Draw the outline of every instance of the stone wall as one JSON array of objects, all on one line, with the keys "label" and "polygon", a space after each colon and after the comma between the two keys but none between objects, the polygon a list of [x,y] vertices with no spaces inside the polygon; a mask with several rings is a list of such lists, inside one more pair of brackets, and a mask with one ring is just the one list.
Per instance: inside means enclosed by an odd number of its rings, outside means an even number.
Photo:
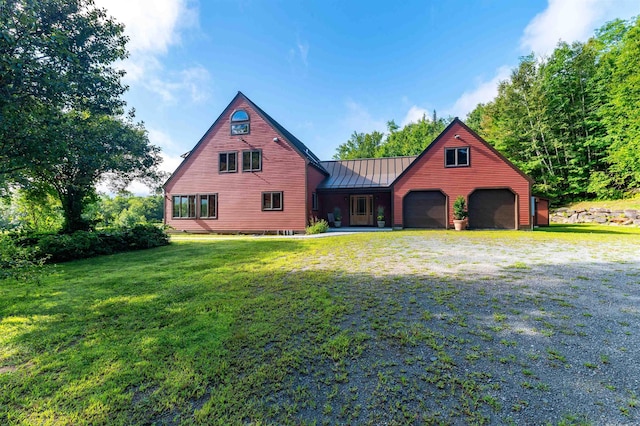
[{"label": "stone wall", "polygon": [[550,223],[562,223],[566,224],[583,223],[592,223],[606,225],[640,226],[640,211],[630,209],[624,210],[613,210],[602,208],[593,208],[586,210],[575,210],[564,208],[559,208],[551,211],[550,218]]}]

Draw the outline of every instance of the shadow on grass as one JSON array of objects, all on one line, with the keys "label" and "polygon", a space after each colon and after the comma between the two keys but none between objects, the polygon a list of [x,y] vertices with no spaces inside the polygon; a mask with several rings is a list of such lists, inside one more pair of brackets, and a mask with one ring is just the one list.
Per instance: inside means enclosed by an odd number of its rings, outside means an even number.
[{"label": "shadow on grass", "polygon": [[[634,378],[640,377],[640,345],[634,332],[640,328],[638,264],[574,262],[571,266],[535,265],[527,269],[506,267],[486,276],[408,273],[383,276],[339,270],[300,270],[295,255],[305,242],[264,240],[186,244],[72,263],[57,268],[58,272],[31,289],[2,286],[0,366],[17,365],[17,372],[0,374],[0,419],[32,424],[53,421],[76,423],[207,424],[414,424],[447,423],[536,424],[559,423],[565,413],[620,424],[638,420],[638,408],[633,404]],[[617,404],[600,404],[605,400],[615,400]]]}]

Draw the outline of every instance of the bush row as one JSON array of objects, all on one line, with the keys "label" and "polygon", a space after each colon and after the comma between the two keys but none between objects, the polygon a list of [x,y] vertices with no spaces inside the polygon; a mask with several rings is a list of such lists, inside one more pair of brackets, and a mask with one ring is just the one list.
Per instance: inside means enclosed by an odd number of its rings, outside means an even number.
[{"label": "bush row", "polygon": [[34,235],[16,234],[16,245],[24,247],[35,247],[38,257],[49,262],[62,262],[102,255],[156,247],[169,244],[169,239],[164,229],[154,225],[146,224],[141,224],[128,228],[123,228],[99,231],[77,231],[71,234],[38,234]]}]

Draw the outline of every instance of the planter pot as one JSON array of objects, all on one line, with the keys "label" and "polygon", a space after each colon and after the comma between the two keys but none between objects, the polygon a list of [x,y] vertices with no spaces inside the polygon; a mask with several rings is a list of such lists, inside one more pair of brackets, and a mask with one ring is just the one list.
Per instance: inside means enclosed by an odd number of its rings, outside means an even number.
[{"label": "planter pot", "polygon": [[379,228],[383,228],[385,226],[385,222],[383,219],[382,221],[379,220],[378,219],[377,224]]},{"label": "planter pot", "polygon": [[341,221],[339,220],[335,220],[334,223],[335,227],[337,228],[341,227]]},{"label": "planter pot", "polygon": [[466,227],[466,220],[453,220],[455,230],[458,231],[464,230]]}]

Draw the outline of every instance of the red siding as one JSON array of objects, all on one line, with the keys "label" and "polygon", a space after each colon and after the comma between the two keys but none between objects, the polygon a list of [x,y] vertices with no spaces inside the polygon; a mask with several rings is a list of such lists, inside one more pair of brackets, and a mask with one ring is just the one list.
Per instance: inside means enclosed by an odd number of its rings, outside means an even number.
[{"label": "red siding", "polygon": [[[167,224],[179,230],[195,232],[230,232],[234,231],[251,232],[289,230],[301,231],[305,229],[307,213],[306,192],[306,160],[290,145],[242,98],[237,98],[225,111],[218,122],[205,136],[202,141],[185,161],[165,187],[165,216]],[[172,195],[218,193],[218,219],[172,219]],[[229,118],[234,111],[241,108],[250,114],[250,135],[231,136]],[[262,172],[242,172],[242,150],[262,149]],[[283,191],[283,211],[262,211],[262,192]],[[219,152],[238,152],[237,173],[219,173]],[[279,142],[273,141],[278,136]]]},{"label": "red siding", "polygon": [[[527,228],[531,226],[530,201],[530,183],[526,178],[507,163],[482,141],[461,124],[457,123],[450,127],[424,155],[419,157],[416,161],[394,185],[393,197],[394,205],[394,226],[402,227],[403,213],[403,197],[411,190],[441,190],[448,198],[449,226],[453,225],[453,204],[457,195],[469,196],[474,189],[485,188],[510,188],[516,195],[517,220],[520,228]],[[445,148],[462,147],[470,147],[470,167],[445,167]],[[459,139],[455,139],[455,135],[460,135]]]},{"label": "red siding", "polygon": [[312,210],[312,194],[315,193],[317,194],[317,188],[320,183],[324,180],[326,176],[315,167],[309,164],[307,167],[307,211],[309,214],[309,218],[314,217],[322,218],[320,215],[320,213],[322,206],[320,206],[320,200],[318,197],[318,210]]}]

